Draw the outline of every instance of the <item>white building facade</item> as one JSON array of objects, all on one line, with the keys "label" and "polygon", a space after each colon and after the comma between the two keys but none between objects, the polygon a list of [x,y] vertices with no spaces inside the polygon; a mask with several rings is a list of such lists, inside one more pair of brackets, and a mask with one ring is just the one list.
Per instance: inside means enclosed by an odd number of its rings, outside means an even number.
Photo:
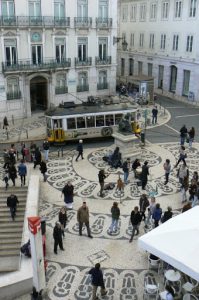
[{"label": "white building facade", "polygon": [[53,105],[57,106],[60,103],[70,101],[78,102],[78,98],[85,101],[89,95],[110,95],[115,93],[116,77],[116,48],[113,44],[113,36],[117,35],[117,1],[113,0],[0,0],[0,59],[1,63],[0,70],[0,116],[28,117],[37,109],[46,109]]},{"label": "white building facade", "polygon": [[122,51],[121,42],[118,51],[118,76],[127,76],[132,75],[134,76],[145,75],[154,77],[154,82],[155,90],[169,96],[174,95],[178,98],[199,101],[199,46],[199,0],[119,0],[119,9],[118,24],[119,30],[118,35],[127,41],[128,45],[127,51]]}]

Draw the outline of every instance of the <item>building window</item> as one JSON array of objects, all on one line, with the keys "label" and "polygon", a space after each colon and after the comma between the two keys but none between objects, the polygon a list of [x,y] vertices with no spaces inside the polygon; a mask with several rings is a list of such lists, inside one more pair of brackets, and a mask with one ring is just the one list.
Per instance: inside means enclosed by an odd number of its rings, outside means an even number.
[{"label": "building window", "polygon": [[63,38],[56,38],[55,41],[55,50],[56,60],[59,64],[62,61],[64,61],[66,57],[65,48],[65,39]]},{"label": "building window", "polygon": [[137,5],[135,4],[131,6],[130,15],[130,20],[132,21],[136,21],[137,9]]},{"label": "building window", "polygon": [[41,5],[40,0],[30,0],[29,3],[29,16],[34,17],[40,17],[41,15]]},{"label": "building window", "polygon": [[88,86],[88,73],[86,72],[80,72],[78,75],[78,84],[80,88],[83,88],[84,91],[85,90],[87,89],[84,89],[85,88]]},{"label": "building window", "polygon": [[99,18],[105,19],[108,18],[108,0],[99,0]]},{"label": "building window", "polygon": [[108,39],[106,38],[99,38],[99,56],[100,60],[106,60],[107,56],[108,43]]},{"label": "building window", "polygon": [[142,33],[140,34],[139,45],[142,49],[144,45],[144,34]]},{"label": "building window", "polygon": [[151,77],[152,77],[153,69],[153,64],[152,63],[148,63],[148,76]]},{"label": "building window", "polygon": [[130,47],[134,47],[135,38],[135,34],[133,33],[131,33],[130,38]]},{"label": "building window", "polygon": [[55,0],[54,3],[54,14],[55,18],[60,19],[60,18],[64,18],[65,16],[65,0]]},{"label": "building window", "polygon": [[192,52],[193,44],[193,37],[194,36],[190,35],[188,37],[187,35],[187,40],[186,51],[188,52]]},{"label": "building window", "polygon": [[171,75],[170,76],[170,91],[174,93],[175,93],[176,89],[177,79],[177,67],[174,65],[173,64],[170,68]]},{"label": "building window", "polygon": [[189,92],[190,75],[190,71],[188,70],[184,70],[183,73],[184,77],[183,75],[183,90],[182,92],[183,96],[188,96]]},{"label": "building window", "polygon": [[156,3],[152,3],[150,9],[150,18],[151,20],[155,20],[156,19],[157,9],[157,4]]},{"label": "building window", "polygon": [[5,55],[6,65],[8,66],[15,65],[17,62],[17,46],[16,39],[5,39],[4,41],[5,51]]},{"label": "building window", "polygon": [[86,0],[77,0],[77,16],[80,18],[87,18],[88,16],[88,1]]},{"label": "building window", "polygon": [[145,21],[146,19],[146,4],[141,4],[140,7],[140,21]]},{"label": "building window", "polygon": [[124,76],[125,72],[125,59],[123,58],[121,58],[121,76]]},{"label": "building window", "polygon": [[173,45],[172,50],[174,51],[178,51],[179,37],[179,35],[174,35],[173,38]]},{"label": "building window", "polygon": [[122,9],[122,22],[127,22],[128,18],[128,6],[123,6]]},{"label": "building window", "polygon": [[133,58],[129,58],[129,76],[133,76],[134,74],[134,62]]},{"label": "building window", "polygon": [[154,34],[150,34],[149,48],[152,49],[154,49],[154,37],[155,39]]},{"label": "building window", "polygon": [[21,97],[20,89],[19,86],[19,82],[18,78],[14,78],[14,77],[12,78],[8,78],[7,81],[7,100],[18,99],[22,98]]},{"label": "building window", "polygon": [[108,87],[107,75],[107,71],[100,71],[99,73],[98,84],[98,88],[97,86],[98,90],[100,90],[107,89]]},{"label": "building window", "polygon": [[15,15],[14,6],[14,1],[12,0],[2,0],[2,16],[5,17],[11,17]]},{"label": "building window", "polygon": [[42,45],[32,45],[32,63],[35,65],[41,64],[43,60],[42,51]]},{"label": "building window", "polygon": [[182,1],[176,1],[175,4],[175,18],[181,18],[182,10]]},{"label": "building window", "polygon": [[190,6],[189,17],[195,17],[196,15],[197,0],[190,0]]},{"label": "building window", "polygon": [[168,19],[169,11],[169,2],[165,2],[165,0],[162,4],[162,19]]},{"label": "building window", "polygon": [[78,60],[81,61],[86,61],[87,57],[87,51],[88,43],[88,39],[86,38],[78,38]]},{"label": "building window", "polygon": [[163,84],[164,70],[164,66],[163,65],[159,65],[158,72],[158,88],[163,89]]},{"label": "building window", "polygon": [[161,38],[160,49],[165,50],[166,42],[166,34],[161,34]]},{"label": "building window", "polygon": [[143,67],[143,62],[139,61],[138,62],[138,74],[139,76],[142,75]]},{"label": "building window", "polygon": [[68,92],[67,82],[66,75],[67,74],[57,74],[56,77],[56,81],[55,94],[64,94]]}]

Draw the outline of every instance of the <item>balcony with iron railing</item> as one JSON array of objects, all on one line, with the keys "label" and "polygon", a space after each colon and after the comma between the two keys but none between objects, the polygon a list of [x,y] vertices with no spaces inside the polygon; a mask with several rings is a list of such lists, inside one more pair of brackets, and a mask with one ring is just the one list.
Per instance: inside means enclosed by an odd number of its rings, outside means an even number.
[{"label": "balcony with iron railing", "polygon": [[57,17],[49,16],[40,16],[36,17],[30,16],[8,16],[10,17],[4,16],[0,16],[0,27],[70,27],[70,18],[68,17],[61,18]]},{"label": "balcony with iron railing", "polygon": [[111,58],[113,57],[109,56],[104,57],[103,58],[101,57],[95,57],[95,64],[98,65],[110,65],[111,63]]},{"label": "balcony with iron railing", "polygon": [[97,83],[97,90],[101,90],[108,89],[108,83],[106,82],[102,82],[104,83]]},{"label": "balcony with iron railing", "polygon": [[107,29],[112,28],[112,18],[96,18],[96,27],[99,29]]},{"label": "balcony with iron railing", "polygon": [[14,100],[21,99],[21,91],[16,91],[14,92],[7,92],[6,96],[7,94],[7,100]]},{"label": "balcony with iron railing", "polygon": [[68,92],[68,86],[63,86],[59,87],[55,87],[55,93],[56,95],[63,94],[69,93]]},{"label": "balcony with iron railing", "polygon": [[82,92],[89,91],[89,85],[87,84],[83,84],[85,85],[77,85],[77,92]]},{"label": "balcony with iron railing", "polygon": [[3,73],[16,72],[22,72],[26,71],[27,72],[31,72],[36,70],[40,70],[59,69],[63,69],[71,67],[71,59],[69,58],[67,59],[63,59],[59,61],[56,59],[44,59],[40,61],[42,62],[35,63],[31,60],[19,60],[15,63],[5,62],[2,63],[2,71]]},{"label": "balcony with iron railing", "polygon": [[86,58],[82,60],[77,57],[75,59],[75,67],[90,66],[92,65],[92,57],[86,57]]},{"label": "balcony with iron railing", "polygon": [[90,17],[75,17],[74,20],[74,24],[75,28],[91,28],[92,26],[92,18]]}]

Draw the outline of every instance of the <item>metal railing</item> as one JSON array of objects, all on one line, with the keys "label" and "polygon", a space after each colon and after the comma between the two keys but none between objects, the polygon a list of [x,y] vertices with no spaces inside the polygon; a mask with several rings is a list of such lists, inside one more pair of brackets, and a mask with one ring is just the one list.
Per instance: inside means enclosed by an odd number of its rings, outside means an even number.
[{"label": "metal railing", "polygon": [[33,61],[31,60],[19,60],[15,63],[11,64],[8,62],[3,62],[2,65],[2,69],[3,73],[7,72],[22,71],[28,71],[46,69],[52,69],[67,68],[71,67],[71,60],[70,58],[59,61],[56,59],[51,58],[53,59],[47,58],[49,59],[45,59],[38,63],[33,63]]},{"label": "metal railing", "polygon": [[107,65],[111,64],[112,58],[111,56],[108,56],[104,58],[96,57],[95,60],[95,64],[98,65]]},{"label": "metal railing", "polygon": [[87,84],[83,85],[77,85],[77,92],[80,92],[89,91],[89,85]]},{"label": "metal railing", "polygon": [[55,87],[55,94],[58,94],[56,95],[60,94],[64,94],[68,93],[68,86],[64,86],[62,87]]},{"label": "metal railing", "polygon": [[92,18],[90,17],[75,17],[74,20],[74,24],[75,28],[90,28],[92,25]]},{"label": "metal railing", "polygon": [[14,92],[7,92],[7,100],[10,100],[21,99],[21,91],[18,91]]},{"label": "metal railing", "polygon": [[101,90],[108,89],[108,83],[106,82],[102,83],[97,83],[97,90]]},{"label": "metal railing", "polygon": [[96,27],[100,29],[107,29],[112,27],[112,18],[96,18]]},{"label": "metal railing", "polygon": [[50,16],[40,16],[36,17],[32,16],[8,16],[10,17],[5,16],[1,16],[0,19],[0,27],[70,27],[70,17],[66,17],[62,18]]},{"label": "metal railing", "polygon": [[87,57],[83,60],[78,59],[80,58],[75,58],[75,65],[76,67],[81,66],[91,66],[92,64],[92,57]]}]

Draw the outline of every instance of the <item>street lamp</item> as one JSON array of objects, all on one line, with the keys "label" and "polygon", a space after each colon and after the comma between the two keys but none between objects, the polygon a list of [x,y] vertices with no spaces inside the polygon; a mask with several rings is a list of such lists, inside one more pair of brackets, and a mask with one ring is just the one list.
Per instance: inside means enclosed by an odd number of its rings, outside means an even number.
[{"label": "street lamp", "polygon": [[122,47],[124,51],[126,51],[128,46],[128,42],[127,44],[125,37],[115,37],[114,35],[113,40],[113,44],[114,46],[117,42],[118,44],[121,39],[122,41]]}]

